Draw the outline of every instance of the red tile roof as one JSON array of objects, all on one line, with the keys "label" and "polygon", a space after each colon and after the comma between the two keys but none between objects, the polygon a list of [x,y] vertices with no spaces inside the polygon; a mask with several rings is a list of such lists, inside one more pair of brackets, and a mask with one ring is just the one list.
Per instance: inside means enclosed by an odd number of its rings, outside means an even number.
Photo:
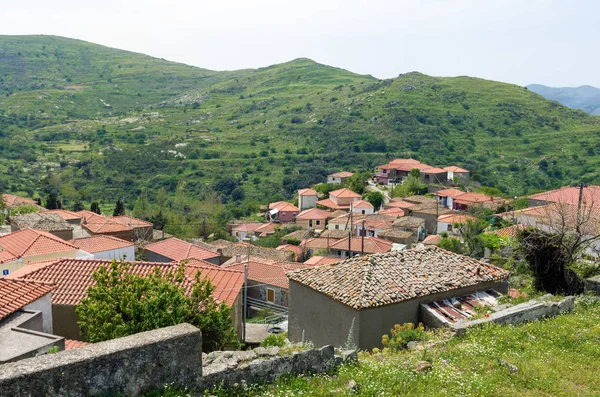
[{"label": "red tile roof", "polygon": [[0,263],[25,257],[43,255],[77,250],[77,247],[49,233],[43,231],[32,229],[23,229],[0,237]]},{"label": "red tile roof", "polygon": [[527,229],[527,225],[518,224],[516,225],[511,225],[511,226],[499,229],[486,232],[486,233],[491,234],[495,234],[501,237],[516,237],[517,233],[521,230]]},{"label": "red tile roof", "polygon": [[368,201],[362,200],[358,200],[352,203],[352,208],[356,208],[360,209],[361,208],[370,209],[374,209],[374,206],[370,203]]},{"label": "red tile roof", "polygon": [[274,223],[263,223],[265,224],[260,224],[260,225],[256,230],[255,228],[255,233],[258,233],[259,238],[260,237],[266,237],[272,234],[274,234],[278,225]]},{"label": "red tile roof", "polygon": [[96,253],[106,251],[119,249],[134,246],[134,243],[111,236],[101,235],[97,235],[89,237],[71,240],[72,244],[83,251],[90,253]]},{"label": "red tile roof", "polygon": [[338,257],[318,256],[314,256],[303,262],[307,265],[314,266],[329,264],[334,263],[341,261],[342,260]]},{"label": "red tile roof", "polygon": [[27,305],[33,302],[54,290],[56,286],[48,284],[30,281],[26,281],[4,278],[0,278],[0,320],[17,311]]},{"label": "red tile roof", "polygon": [[57,209],[53,210],[42,210],[38,212],[43,213],[55,214],[61,217],[63,220],[68,221],[77,220],[81,220],[82,216],[74,212],[66,210],[60,209]]},{"label": "red tile roof", "polygon": [[302,189],[298,190],[298,194],[300,195],[307,196],[318,196],[318,194],[315,190],[308,188],[304,188],[306,189]]},{"label": "red tile roof", "polygon": [[298,207],[297,207],[291,203],[283,201],[279,201],[279,202],[270,203],[269,206],[269,210],[277,209],[281,212],[298,212],[300,211]]},{"label": "red tile roof", "polygon": [[193,258],[205,260],[221,256],[217,253],[176,238],[172,238],[164,240],[158,242],[146,245],[144,249],[175,261],[179,261],[190,258]]},{"label": "red tile roof", "polygon": [[[52,304],[75,306],[87,295],[87,289],[96,283],[92,277],[94,272],[103,266],[109,266],[113,262],[108,260],[61,259],[53,262],[48,262],[43,266],[37,266],[27,265],[21,269],[19,278],[23,280],[32,280],[57,284],[53,293]],[[223,301],[230,305],[234,302],[241,289],[243,282],[243,273],[199,264],[187,264],[185,268],[186,278],[182,284],[187,293],[191,292],[196,271],[200,270],[202,279],[208,278],[215,287],[213,297],[219,302]],[[170,271],[175,272],[179,265],[175,263],[162,263],[127,261],[129,265],[129,272],[143,276],[147,276],[157,268],[164,274]]]},{"label": "red tile roof", "polygon": [[[340,239],[322,237],[310,238],[305,240],[300,244],[308,249],[314,249],[318,250],[332,248],[330,247]],[[346,233],[350,233],[349,231]]]},{"label": "red tile roof", "polygon": [[[371,237],[364,237],[364,253],[370,254],[377,253],[384,253],[390,251],[392,247],[392,243],[388,241],[379,238]],[[350,244],[350,252],[362,252],[363,242],[362,243],[363,238],[359,237],[352,237]],[[348,237],[331,244],[330,249],[337,250],[347,251],[349,246],[348,242]]]},{"label": "red tile roof", "polygon": [[469,221],[473,221],[477,219],[476,218],[472,216],[460,214],[445,214],[447,215],[442,215],[438,217],[437,221],[440,222],[452,224],[458,223],[459,224],[465,224]]},{"label": "red tile roof", "polygon": [[133,227],[133,228],[140,227],[151,227],[154,225],[151,223],[137,218],[126,216],[111,216],[113,217],[109,217],[109,220],[123,225]]},{"label": "red tile roof", "polygon": [[13,209],[23,205],[32,205],[41,208],[35,200],[14,195],[10,194],[2,194],[1,198],[3,203],[5,207],[9,209]]},{"label": "red tile roof", "polygon": [[455,173],[469,173],[469,170],[455,166],[447,166],[449,167],[444,167],[444,170],[451,171]]},{"label": "red tile roof", "polygon": [[290,251],[294,253],[295,254],[295,258],[298,259],[301,255],[302,257],[303,249],[299,246],[298,246],[291,244],[282,244],[275,248],[278,250]]},{"label": "red tile roof", "polygon": [[357,310],[387,305],[448,291],[457,290],[467,287],[507,279],[510,273],[505,270],[469,257],[456,254],[430,245],[426,248],[355,257],[333,264],[298,270],[287,274],[288,278],[326,295],[333,299]]},{"label": "red tile roof", "polygon": [[311,208],[301,212],[296,218],[298,220],[304,220],[302,219],[311,220],[317,220],[326,219],[332,214],[328,211],[327,211],[315,208]]},{"label": "red tile roof", "polygon": [[245,232],[247,233],[256,231],[262,224],[258,222],[250,222],[248,223],[244,223],[236,226],[231,229],[232,231]]},{"label": "red tile roof", "polygon": [[421,172],[421,173],[426,174],[436,174],[447,173],[447,170],[440,168],[435,167],[431,167],[431,168],[422,169]]},{"label": "red tile roof", "polygon": [[332,174],[328,175],[329,177],[340,178],[346,178],[350,177],[354,175],[354,173],[346,171],[342,171]]},{"label": "red tile roof", "polygon": [[[530,199],[559,203],[577,204],[579,200],[579,196],[580,188],[576,186],[567,186],[554,190],[535,194],[528,197]],[[600,186],[589,185],[583,188],[583,201],[589,205],[600,205]]]},{"label": "red tile roof", "polygon": [[289,288],[289,279],[285,276],[286,273],[294,270],[303,269],[311,266],[304,263],[292,262],[263,262],[251,260],[242,263],[238,263],[227,266],[227,269],[234,269],[243,272],[246,264],[248,267],[248,280],[279,287],[287,289]]},{"label": "red tile roof", "polygon": [[401,217],[405,215],[405,213],[401,208],[397,207],[394,207],[379,211],[378,214],[390,215],[394,216]]},{"label": "red tile roof", "polygon": [[428,245],[436,245],[440,243],[441,241],[441,236],[439,235],[429,235],[423,240],[423,244]]},{"label": "red tile roof", "polygon": [[114,221],[109,218],[102,215],[99,215],[89,211],[81,211],[77,213],[83,215],[81,223],[81,226],[95,234],[124,232],[133,230],[133,228],[127,225]]},{"label": "red tile roof", "polygon": [[433,194],[440,197],[450,197],[454,199],[455,198],[465,193],[465,192],[459,190],[457,189],[452,188],[448,189],[444,189],[434,193]]},{"label": "red tile roof", "polygon": [[69,339],[65,339],[65,350],[70,350],[87,346],[90,343],[81,341]]},{"label": "red tile roof", "polygon": [[394,199],[394,200],[384,205],[384,208],[388,209],[393,208],[408,209],[416,204],[407,201]]},{"label": "red tile roof", "polygon": [[361,198],[361,195],[354,192],[349,189],[345,188],[344,188],[329,192],[329,196],[331,197],[344,198]]},{"label": "red tile roof", "polygon": [[335,210],[347,210],[349,209],[349,205],[339,205],[329,198],[321,200],[320,200],[316,202],[316,204],[321,206]]}]

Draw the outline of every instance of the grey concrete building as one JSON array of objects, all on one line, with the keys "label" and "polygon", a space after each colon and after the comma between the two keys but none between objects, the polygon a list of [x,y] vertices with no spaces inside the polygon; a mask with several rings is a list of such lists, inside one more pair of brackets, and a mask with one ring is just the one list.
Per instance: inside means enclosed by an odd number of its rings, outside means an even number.
[{"label": "grey concrete building", "polygon": [[509,272],[489,264],[435,247],[355,257],[341,262],[295,271],[287,274],[290,281],[289,321],[288,328],[290,341],[299,341],[303,338],[319,346],[330,344],[341,346],[346,343],[352,323],[355,342],[360,349],[370,349],[381,346],[381,339],[395,324],[418,323],[420,319],[419,304],[463,295],[473,292],[494,289],[501,292],[507,292]]}]

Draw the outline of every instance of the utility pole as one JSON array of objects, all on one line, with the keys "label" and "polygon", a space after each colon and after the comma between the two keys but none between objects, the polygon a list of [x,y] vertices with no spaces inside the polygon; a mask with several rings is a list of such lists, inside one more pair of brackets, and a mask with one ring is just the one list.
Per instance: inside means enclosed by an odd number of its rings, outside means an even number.
[{"label": "utility pole", "polygon": [[243,305],[243,343],[247,342],[246,341],[246,330],[247,308],[247,283],[248,265],[248,261],[244,266],[244,287],[243,300],[244,298]]},{"label": "utility pole", "polygon": [[203,236],[206,241],[206,215],[204,215],[203,220]]},{"label": "utility pole", "polygon": [[362,233],[361,246],[361,256],[364,256],[364,240],[366,232],[365,227],[365,219],[363,219],[362,222]]},{"label": "utility pole", "polygon": [[352,257],[351,256],[351,243],[352,233],[350,230],[348,233],[348,258]]}]

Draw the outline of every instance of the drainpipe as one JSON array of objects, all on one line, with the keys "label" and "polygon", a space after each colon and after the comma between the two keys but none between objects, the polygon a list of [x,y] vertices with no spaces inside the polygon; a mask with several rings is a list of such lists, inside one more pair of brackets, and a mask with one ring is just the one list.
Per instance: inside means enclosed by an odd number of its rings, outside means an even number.
[{"label": "drainpipe", "polygon": [[244,281],[243,302],[243,335],[242,340],[243,338],[243,343],[246,343],[246,330],[247,308],[247,280],[248,268],[248,264],[247,262],[244,266]]}]

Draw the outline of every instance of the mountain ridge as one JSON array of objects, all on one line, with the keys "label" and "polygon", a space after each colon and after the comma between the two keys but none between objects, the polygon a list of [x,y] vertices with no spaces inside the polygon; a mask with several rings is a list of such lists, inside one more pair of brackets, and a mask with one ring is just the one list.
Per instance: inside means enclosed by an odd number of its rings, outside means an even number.
[{"label": "mountain ridge", "polygon": [[589,114],[596,115],[600,115],[600,88],[597,88],[590,85],[584,85],[576,87],[552,87],[540,84],[531,84],[526,86],[530,90],[537,93],[550,100],[554,100],[568,107],[580,109]]}]

